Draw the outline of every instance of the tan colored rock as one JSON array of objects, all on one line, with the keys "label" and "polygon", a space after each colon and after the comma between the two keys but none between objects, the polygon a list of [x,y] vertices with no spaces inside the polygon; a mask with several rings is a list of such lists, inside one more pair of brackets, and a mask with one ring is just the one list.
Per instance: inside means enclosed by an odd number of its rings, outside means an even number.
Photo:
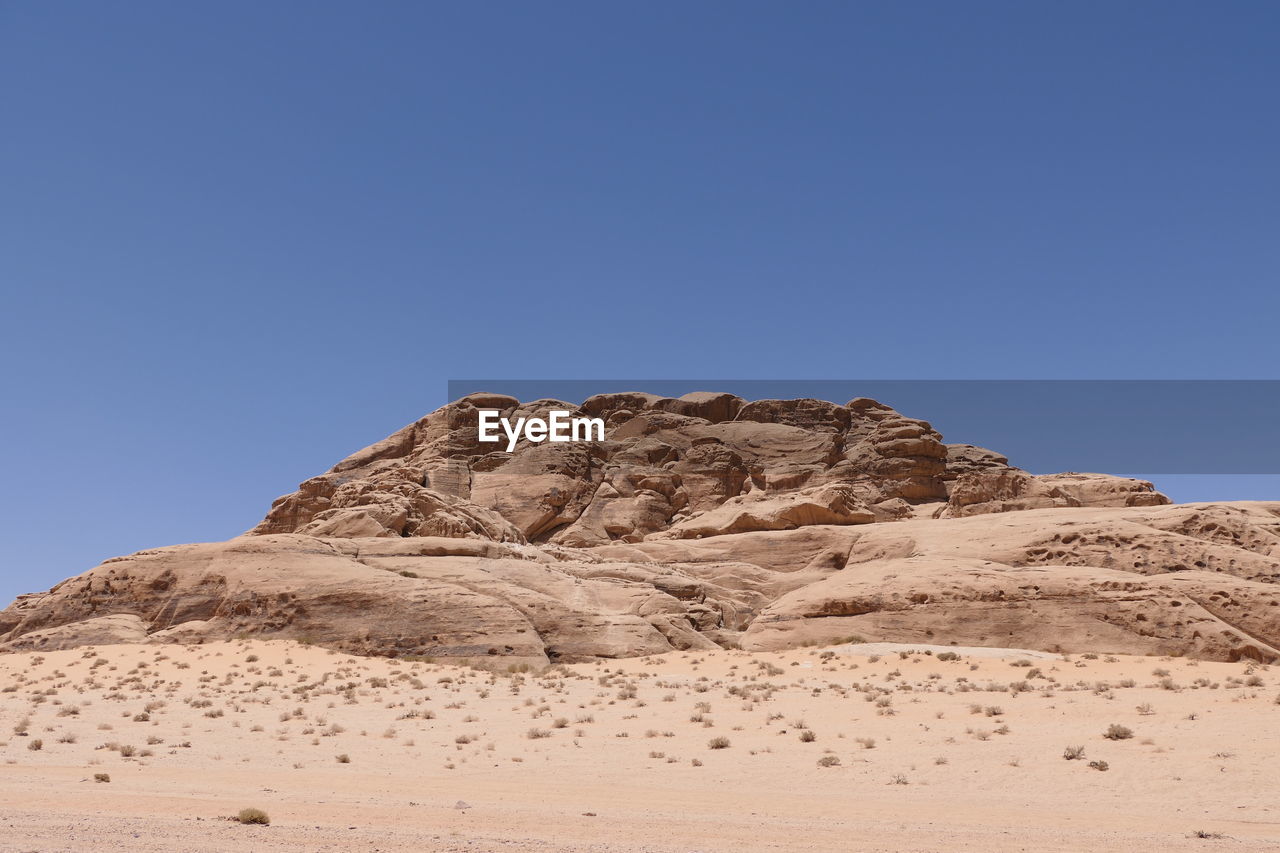
[{"label": "tan colored rock", "polygon": [[942,515],[950,517],[1053,507],[1102,506],[1158,506],[1170,504],[1169,498],[1156,491],[1149,481],[1099,474],[1068,473],[1048,475],[1032,475],[1020,469],[991,465],[969,468],[948,484],[948,505]]},{"label": "tan colored rock", "polygon": [[889,523],[821,524],[683,539],[648,539],[584,549],[439,537],[320,538],[298,535],[249,536],[223,543],[164,548],[115,559],[44,594],[25,596],[0,615],[0,642],[8,648],[53,648],[123,639],[180,642],[250,635],[304,639],[360,653],[465,658],[497,654],[530,661],[626,656],[740,641],[748,648],[772,648],[854,635],[871,639],[1073,650],[1190,654],[1212,659],[1274,658],[1280,636],[1280,504],[1244,503],[1146,507],[1067,507],[946,519],[916,518]]},{"label": "tan colored rock", "polygon": [[697,631],[724,628],[723,613],[737,614],[743,594],[668,568],[602,561],[590,555],[567,561],[568,554],[520,545],[437,537],[326,539],[292,534],[242,537],[228,542],[162,548],[114,559],[43,594],[27,596],[0,615],[0,648],[62,648],[88,643],[156,641],[185,642],[246,636],[268,636],[310,641],[362,654],[472,658],[499,655],[536,662],[601,657],[623,657],[715,645]]},{"label": "tan colored rock", "polygon": [[512,456],[505,463],[491,469],[473,471],[471,497],[473,501],[491,508],[515,525],[524,537],[534,539],[575,521],[588,505],[604,475],[602,455],[596,445],[585,443],[544,443]]},{"label": "tan colored rock", "polygon": [[146,624],[140,617],[133,614],[116,614],[89,618],[66,624],[26,632],[3,646],[5,651],[49,650],[89,645],[104,645],[145,642],[147,638]]},{"label": "tan colored rock", "polygon": [[1075,497],[1082,506],[1159,506],[1171,503],[1167,497],[1156,491],[1153,484],[1148,481],[1103,474],[1066,472],[1066,473],[1038,476],[1037,480],[1053,488],[1059,488]]},{"label": "tan colored rock", "polygon": [[852,488],[842,484],[832,484],[801,491],[775,495],[757,492],[729,499],[715,508],[684,519],[653,537],[683,539],[758,531],[786,530],[812,525],[866,524],[876,521],[876,515],[861,502]]},{"label": "tan colored rock", "polygon": [[[346,459],[277,501],[253,533],[227,542],[161,548],[111,560],[44,593],[24,596],[0,614],[0,648],[60,648],[84,643],[209,641],[244,635],[304,639],[357,653],[466,659],[499,656],[535,663],[734,645],[767,649],[855,634],[876,640],[1272,659],[1280,647],[1280,503],[1172,505],[1146,481],[1095,474],[1031,475],[991,450],[945,443],[930,425],[863,398],[841,406],[817,400],[745,401],[728,394],[698,394],[675,398],[633,393],[602,395],[582,404],[475,394],[446,406]],[[475,439],[479,410],[492,408],[511,416],[542,416],[557,408],[608,420],[605,441],[518,445],[512,453]]]},{"label": "tan colored rock", "polygon": [[1082,505],[1080,500],[1063,488],[1016,468],[1000,468],[994,467],[969,471],[960,475],[950,484],[948,502],[943,517],[958,517],[999,512],[1008,512],[1055,507],[1077,507]]},{"label": "tan colored rock", "polygon": [[[672,398],[638,392],[596,395],[579,406],[550,398],[524,403],[504,395],[472,393],[339,462],[331,471],[302,483],[297,492],[279,499],[254,533],[301,533],[331,537],[445,536],[559,543],[579,547],[651,537],[734,500],[758,493],[798,494],[831,484],[846,488],[882,522],[928,513],[956,516],[1060,506],[1095,505],[1138,506],[1166,502],[1148,483],[1099,475],[1035,477],[1012,466],[998,453],[969,445],[947,445],[926,421],[909,418],[876,401],[860,397],[843,406],[815,399],[745,401],[733,395],[707,392]],[[519,443],[511,453],[502,446],[478,441],[478,418],[481,409],[496,410],[505,417],[547,417],[552,409],[607,420],[606,441],[579,444]],[[814,514],[787,523],[814,523]]]},{"label": "tan colored rock", "polygon": [[1223,660],[1250,658],[1269,661],[1280,657],[1280,621],[1268,613],[1276,591],[1274,586],[1196,572],[1145,577],[1118,570],[1056,567],[1016,568],[986,561],[960,558],[915,557],[871,562],[797,590],[773,603],[755,620],[742,641],[747,649],[774,649],[853,636],[875,641],[893,637],[895,642],[931,642],[960,645],[1003,646],[1015,639],[1019,647],[1073,653],[1086,651],[1186,655]]},{"label": "tan colored rock", "polygon": [[687,505],[688,498],[681,475],[666,467],[638,466],[618,468],[606,473],[605,479],[595,491],[586,509],[568,526],[551,536],[551,542],[578,547],[584,547],[606,541],[638,541],[648,534],[668,528],[673,515]]},{"label": "tan colored rock", "polygon": [[946,470],[943,476],[944,480],[953,480],[962,474],[993,469],[1002,469],[1010,467],[1008,458],[994,451],[968,444],[946,444]]},{"label": "tan colored rock", "polygon": [[714,424],[733,420],[746,402],[735,395],[712,392],[693,392],[677,398],[671,398],[640,392],[624,392],[597,395],[585,400],[580,410],[590,416],[598,416],[610,420],[615,415],[626,413],[626,417],[617,419],[623,422],[641,412],[655,411],[702,419]]}]

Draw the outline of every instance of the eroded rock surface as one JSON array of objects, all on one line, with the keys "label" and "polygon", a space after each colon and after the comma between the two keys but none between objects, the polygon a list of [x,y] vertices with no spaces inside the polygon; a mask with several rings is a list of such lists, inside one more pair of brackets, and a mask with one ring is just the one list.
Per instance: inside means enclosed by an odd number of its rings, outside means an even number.
[{"label": "eroded rock surface", "polygon": [[[277,501],[254,533],[304,533],[323,536],[447,536],[554,543],[582,547],[696,530],[704,535],[820,523],[860,523],[909,517],[918,506],[945,517],[1058,506],[1144,506],[1168,503],[1148,482],[1092,474],[1030,475],[996,452],[968,445],[947,445],[930,425],[863,397],[842,405],[812,399],[747,401],[729,394],[697,393],[672,399],[638,392],[598,395],[578,406],[559,400],[520,401],[503,395],[473,393],[349,457]],[[521,443],[510,453],[478,440],[478,412],[498,410],[504,418],[545,417],[554,409],[606,421],[606,441],[584,443]],[[793,523],[786,506],[814,505]],[[749,527],[745,515],[756,510],[771,519]],[[823,517],[810,499],[814,494],[833,514]],[[835,495],[846,509],[830,509]]]},{"label": "eroded rock surface", "polygon": [[[115,558],[44,593],[25,595],[0,614],[0,649],[56,648],[102,642],[193,642],[247,635],[291,637],[366,654],[508,659],[536,663],[730,645],[766,649],[858,636],[867,640],[1274,659],[1280,655],[1280,503],[1172,505],[1147,482],[1098,474],[1031,475],[991,449],[945,443],[933,427],[866,398],[840,405],[818,400],[748,400],[710,392],[670,398],[638,393],[593,396],[582,404],[475,394],[446,406],[346,459],[277,501],[255,530],[230,542],[173,546]],[[603,442],[521,444],[511,453],[477,440],[478,410],[497,409],[506,417],[546,417],[553,408],[606,421]]]}]

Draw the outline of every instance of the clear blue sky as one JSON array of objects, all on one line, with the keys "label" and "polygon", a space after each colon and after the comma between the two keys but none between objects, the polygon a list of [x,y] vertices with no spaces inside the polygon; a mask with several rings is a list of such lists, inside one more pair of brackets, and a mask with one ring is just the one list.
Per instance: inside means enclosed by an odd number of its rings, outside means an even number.
[{"label": "clear blue sky", "polygon": [[[446,379],[466,376],[812,378],[1276,378],[1280,203],[1279,5],[1259,2],[883,2],[435,3],[131,2],[0,3],[0,263],[4,473],[0,599],[46,586],[110,556],[156,545],[227,538],[255,523],[278,493],[444,402]],[[1204,482],[1177,497],[1224,497]]]}]

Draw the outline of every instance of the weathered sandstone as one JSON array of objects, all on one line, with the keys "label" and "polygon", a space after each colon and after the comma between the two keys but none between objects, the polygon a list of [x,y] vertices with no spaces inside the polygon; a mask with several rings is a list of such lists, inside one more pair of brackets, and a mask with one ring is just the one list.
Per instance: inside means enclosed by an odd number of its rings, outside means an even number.
[{"label": "weathered sandstone", "polygon": [[[1280,504],[1253,503],[1173,506],[1147,482],[1096,474],[1031,475],[996,452],[969,445],[947,445],[931,426],[863,397],[843,406],[819,400],[743,400],[728,394],[699,393],[676,399],[631,392],[593,397],[581,404],[476,394],[450,404],[355,454],[276,501],[256,529],[230,542],[172,546],[115,558],[44,593],[23,596],[0,615],[0,649],[48,649],[107,642],[195,642],[244,635],[290,637],[367,654],[473,659],[498,657],[536,663],[733,645],[771,649],[858,635],[866,640],[1193,655],[1215,659],[1280,658]],[[483,407],[526,418],[559,409],[606,420],[605,441],[518,445],[511,454],[477,441],[477,411]]]}]

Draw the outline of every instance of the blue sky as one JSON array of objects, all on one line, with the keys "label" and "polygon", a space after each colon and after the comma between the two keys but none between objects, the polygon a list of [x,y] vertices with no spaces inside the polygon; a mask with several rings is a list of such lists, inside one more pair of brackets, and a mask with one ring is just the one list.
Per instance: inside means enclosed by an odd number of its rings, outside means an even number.
[{"label": "blue sky", "polygon": [[[459,377],[990,378],[1276,378],[1280,197],[1280,53],[1273,48],[1280,8],[1270,3],[736,3],[0,3],[0,288],[5,477],[0,598],[44,587],[112,555],[164,544],[227,538],[255,523],[275,495],[445,401],[447,379]],[[1200,479],[1177,497],[1223,497],[1224,482]],[[1246,497],[1280,496],[1272,481],[1228,484]]]}]

